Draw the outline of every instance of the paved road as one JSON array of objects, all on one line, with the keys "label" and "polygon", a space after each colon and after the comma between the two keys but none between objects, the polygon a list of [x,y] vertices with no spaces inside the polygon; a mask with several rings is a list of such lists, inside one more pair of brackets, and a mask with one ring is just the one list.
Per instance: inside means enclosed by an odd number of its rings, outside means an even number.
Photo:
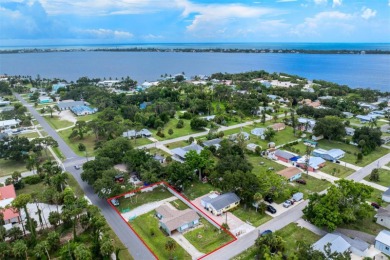
[{"label": "paved road", "polygon": [[390,161],[390,153],[387,154],[359,170],[358,170],[354,173],[348,176],[346,179],[353,180],[354,180],[357,182],[358,182],[364,179],[364,177],[365,177],[370,174],[372,170],[376,168],[380,168],[385,165]]},{"label": "paved road", "polygon": [[80,174],[83,170],[75,170],[74,165],[82,165],[86,160],[86,158],[76,155],[71,149],[62,139],[57,133],[34,108],[34,107],[30,105],[19,95],[15,94],[16,98],[24,104],[35,119],[40,123],[44,130],[58,142],[61,151],[66,158],[63,164],[67,172],[71,173],[85,193],[89,200],[95,205],[100,208],[101,212],[113,230],[135,259],[144,260],[155,259],[155,258],[135,234],[122,219],[109,205],[104,199],[101,199],[94,193],[93,188],[81,180]]}]

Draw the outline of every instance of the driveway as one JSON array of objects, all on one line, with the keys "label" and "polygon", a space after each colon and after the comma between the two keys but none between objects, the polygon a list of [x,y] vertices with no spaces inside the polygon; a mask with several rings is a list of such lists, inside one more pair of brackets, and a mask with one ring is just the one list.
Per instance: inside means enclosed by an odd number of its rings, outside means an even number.
[{"label": "driveway", "polygon": [[123,218],[127,220],[130,218],[136,217],[147,213],[154,210],[158,207],[166,203],[168,203],[177,199],[175,196],[172,196],[172,197],[159,201],[148,203],[140,206],[128,212],[124,213],[121,214]]},{"label": "driveway", "polygon": [[206,210],[203,210],[203,206],[201,204],[201,199],[204,197],[208,196],[210,194],[206,194],[206,195],[200,197],[195,199],[196,200],[191,201],[194,205],[203,211],[205,215],[206,215],[220,225],[227,222],[228,225],[230,229],[230,232],[237,237],[240,237],[250,232],[255,229],[253,226],[246,223],[231,213],[229,212],[220,216],[216,216]]},{"label": "driveway", "polygon": [[205,254],[201,252],[196,249],[181,233],[177,232],[176,232],[170,237],[173,239],[185,250],[191,255],[192,259],[197,259],[201,257],[201,256]]},{"label": "driveway", "polygon": [[269,216],[275,217],[280,215],[296,207],[300,204],[304,202],[304,200],[300,200],[302,201],[295,202],[294,204],[287,208],[283,207],[283,203],[280,204],[272,203],[271,204],[266,202],[264,203],[271,205],[275,208],[277,212],[273,214],[267,211],[266,210],[266,214],[271,215]]}]

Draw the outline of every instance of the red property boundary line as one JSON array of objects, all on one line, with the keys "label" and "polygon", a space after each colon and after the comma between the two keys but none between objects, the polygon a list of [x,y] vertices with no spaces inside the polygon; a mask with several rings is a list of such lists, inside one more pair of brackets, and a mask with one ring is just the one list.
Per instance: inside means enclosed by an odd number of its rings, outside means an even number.
[{"label": "red property boundary line", "polygon": [[204,258],[234,242],[237,241],[237,237],[233,235],[230,231],[223,227],[214,220],[211,218],[202,210],[195,205],[188,199],[177,191],[165,181],[162,181],[146,186],[130,191],[121,194],[107,199],[107,201],[109,204],[126,223],[146,247],[153,255],[156,259],[160,259],[157,256],[140,236],[131,226],[129,222],[125,220],[121,213],[119,211],[111,202],[112,199],[116,199],[130,193],[135,193],[142,190],[163,184],[165,186],[171,189],[176,197],[181,197],[198,210],[203,213],[204,217],[206,217],[209,222],[213,222],[221,229],[234,239],[208,253],[197,259],[200,260]]}]

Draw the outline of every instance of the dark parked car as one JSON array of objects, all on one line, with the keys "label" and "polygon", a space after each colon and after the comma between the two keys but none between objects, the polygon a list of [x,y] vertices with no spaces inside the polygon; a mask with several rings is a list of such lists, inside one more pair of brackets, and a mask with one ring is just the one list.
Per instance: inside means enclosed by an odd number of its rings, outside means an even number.
[{"label": "dark parked car", "polygon": [[266,210],[271,213],[273,214],[277,212],[275,208],[273,206],[269,205],[268,204]]},{"label": "dark parked car", "polygon": [[372,206],[377,209],[381,208],[380,207],[380,205],[378,203],[372,202],[371,205]]},{"label": "dark parked car", "polygon": [[302,179],[297,179],[296,182],[300,184],[306,185],[306,180]]},{"label": "dark parked car", "polygon": [[116,175],[114,178],[116,183],[117,182],[122,183],[124,180],[124,175],[120,174]]},{"label": "dark parked car", "polygon": [[77,170],[81,169],[81,166],[80,165],[76,165],[73,167]]},{"label": "dark parked car", "polygon": [[260,233],[260,230],[259,232],[259,236],[264,236],[268,234],[271,234],[273,232],[270,230],[266,230]]},{"label": "dark parked car", "polygon": [[271,196],[267,195],[268,196],[265,196],[264,200],[269,203],[273,203],[273,200]]}]

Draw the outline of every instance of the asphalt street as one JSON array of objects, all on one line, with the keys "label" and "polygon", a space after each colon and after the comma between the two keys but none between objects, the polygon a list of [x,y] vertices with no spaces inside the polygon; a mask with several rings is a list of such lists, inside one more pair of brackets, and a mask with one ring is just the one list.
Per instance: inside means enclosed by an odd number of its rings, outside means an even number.
[{"label": "asphalt street", "polygon": [[33,117],[38,121],[45,131],[57,141],[61,151],[66,158],[63,164],[66,171],[73,175],[88,198],[93,204],[100,208],[101,212],[113,230],[122,242],[135,260],[143,260],[156,259],[147,248],[117,213],[111,207],[104,199],[101,199],[94,193],[93,188],[81,180],[80,174],[82,170],[76,170],[73,166],[83,164],[86,160],[86,158],[76,155],[71,149],[62,139],[57,133],[35,109],[35,108],[26,102],[20,95],[15,93],[16,98],[25,105]]}]

